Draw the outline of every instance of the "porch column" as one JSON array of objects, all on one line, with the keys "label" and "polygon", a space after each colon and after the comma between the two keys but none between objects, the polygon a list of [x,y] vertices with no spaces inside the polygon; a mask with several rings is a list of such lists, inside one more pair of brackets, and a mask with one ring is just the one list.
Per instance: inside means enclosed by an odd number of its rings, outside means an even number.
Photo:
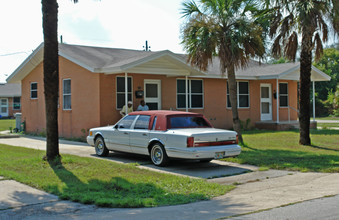
[{"label": "porch column", "polygon": [[125,113],[127,116],[128,112],[128,104],[127,106],[128,100],[128,75],[126,71],[125,74]]},{"label": "porch column", "polygon": [[313,80],[312,85],[313,89],[312,87],[313,90],[313,121],[315,121],[315,83]]},{"label": "porch column", "polygon": [[277,77],[276,82],[276,106],[277,120],[276,120],[278,124],[279,122],[279,82]]},{"label": "porch column", "polygon": [[186,74],[185,79],[185,86],[186,90],[185,88],[186,95],[185,93],[186,99],[186,112],[188,112],[188,77]]}]

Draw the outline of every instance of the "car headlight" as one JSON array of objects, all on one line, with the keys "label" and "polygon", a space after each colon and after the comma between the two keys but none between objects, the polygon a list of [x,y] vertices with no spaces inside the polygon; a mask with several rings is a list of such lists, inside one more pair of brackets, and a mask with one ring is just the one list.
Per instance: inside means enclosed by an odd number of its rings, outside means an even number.
[{"label": "car headlight", "polygon": [[92,136],[93,134],[93,132],[91,130],[89,133],[89,136]]}]

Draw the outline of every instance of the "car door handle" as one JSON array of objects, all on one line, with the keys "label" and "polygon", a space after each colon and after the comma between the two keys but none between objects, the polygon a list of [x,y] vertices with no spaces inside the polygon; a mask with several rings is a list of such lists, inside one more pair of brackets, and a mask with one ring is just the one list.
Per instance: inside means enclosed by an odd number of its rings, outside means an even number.
[{"label": "car door handle", "polygon": [[128,135],[128,132],[124,132],[124,134]]},{"label": "car door handle", "polygon": [[145,133],[141,134],[144,136],[147,136],[147,134]]}]

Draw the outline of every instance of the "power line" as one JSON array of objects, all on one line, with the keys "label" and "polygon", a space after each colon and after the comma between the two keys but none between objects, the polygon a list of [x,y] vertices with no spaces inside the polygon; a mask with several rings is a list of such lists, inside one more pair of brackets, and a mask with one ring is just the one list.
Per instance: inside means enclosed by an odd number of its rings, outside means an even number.
[{"label": "power line", "polygon": [[23,53],[28,54],[28,52],[26,51],[19,51],[21,52],[16,52],[4,54],[0,54],[0,56],[9,56],[13,55],[22,54]]}]

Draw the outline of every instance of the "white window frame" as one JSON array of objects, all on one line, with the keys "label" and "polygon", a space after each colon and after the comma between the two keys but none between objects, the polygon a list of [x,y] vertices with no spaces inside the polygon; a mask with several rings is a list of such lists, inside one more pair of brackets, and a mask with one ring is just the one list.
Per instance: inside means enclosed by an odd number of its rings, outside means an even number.
[{"label": "white window frame", "polygon": [[[249,81],[239,81],[235,82],[237,83],[237,108],[240,109],[249,109],[250,107],[250,85]],[[239,104],[239,95],[247,95],[248,97],[248,107],[240,107]],[[239,83],[243,83],[244,82],[248,84],[248,94],[239,94]],[[231,106],[227,106],[229,105],[227,103],[228,103],[229,95],[227,92],[228,84],[228,80],[226,83],[226,106],[227,109],[231,109]]]},{"label": "white window frame", "polygon": [[[71,83],[72,85],[71,80],[70,78],[66,78],[68,79],[63,79],[62,89],[63,95],[63,110],[72,110],[72,105],[71,103],[72,103],[71,99],[72,101],[71,92],[72,90]],[[70,81],[70,93],[65,93],[65,81]],[[70,97],[70,104],[70,108],[65,108],[65,96]]]},{"label": "white window frame", "polygon": [[[118,87],[118,81],[117,79],[120,78],[124,78],[125,80],[125,76],[116,76],[116,89],[115,88],[116,92],[116,110],[120,110],[123,108],[118,108],[118,94],[125,94],[125,90],[124,92],[119,92],[117,91]],[[128,92],[128,94],[131,94],[131,100],[133,103],[133,78],[132,76],[128,76],[127,78],[131,78],[131,92]]]},{"label": "white window frame", "polygon": [[[279,108],[288,108],[289,106],[289,93],[288,82],[279,82]],[[280,88],[280,84],[286,84],[287,88],[287,94],[282,94]],[[287,106],[281,106],[281,101],[280,97],[282,96],[286,96],[287,98]]]},{"label": "white window frame", "polygon": [[[188,94],[189,98],[188,109],[204,109],[204,84],[203,79],[189,79],[188,80],[189,89]],[[192,89],[191,82],[192,80],[195,81],[201,81],[202,85],[202,93],[192,93],[191,90]],[[202,107],[191,107],[192,105],[192,95],[202,95]],[[184,81],[187,79],[179,78],[176,81],[176,109],[186,109],[186,105],[185,107],[178,107],[178,95],[185,95],[186,97],[186,93],[178,93],[178,80],[182,80]],[[186,91],[186,88],[185,89]]]},{"label": "white window frame", "polygon": [[[31,82],[30,85],[30,99],[38,99],[38,83],[36,82]],[[32,84],[36,84],[37,89],[36,87],[36,89],[32,89]],[[36,91],[34,92],[36,92],[36,97],[32,97],[32,92]]]}]

